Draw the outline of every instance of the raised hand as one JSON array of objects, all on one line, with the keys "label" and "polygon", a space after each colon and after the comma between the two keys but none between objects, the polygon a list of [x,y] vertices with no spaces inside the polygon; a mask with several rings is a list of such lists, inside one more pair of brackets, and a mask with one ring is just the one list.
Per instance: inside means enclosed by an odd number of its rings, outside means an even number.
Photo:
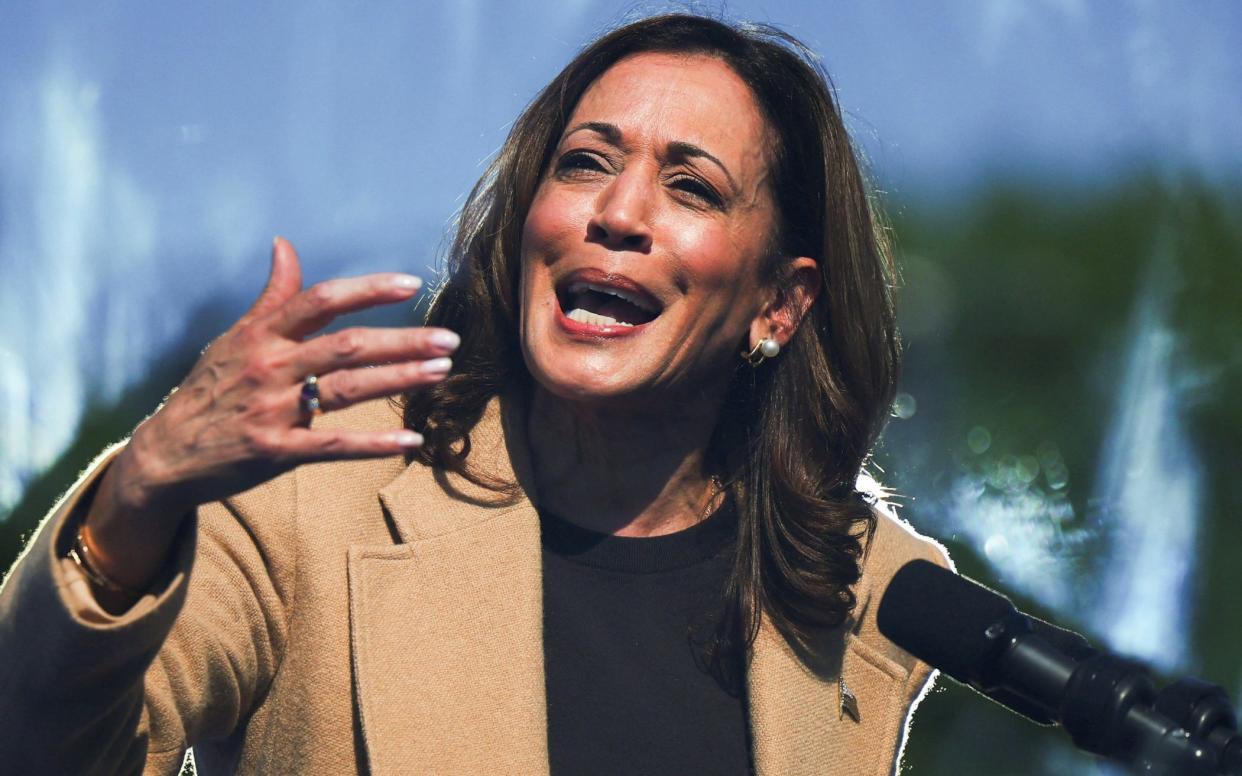
[{"label": "raised hand", "polygon": [[271,275],[262,294],[248,312],[205,350],[187,377],[157,412],[141,424],[104,478],[86,522],[91,548],[107,576],[126,587],[140,588],[159,570],[181,518],[196,506],[247,490],[303,462],[396,455],[422,443],[421,436],[410,430],[374,431],[312,429],[299,399],[305,376],[317,375],[322,409],[329,411],[362,401],[408,391],[444,379],[459,339],[452,331],[427,328],[352,328],[311,338],[341,314],[411,299],[421,284],[412,275],[386,273],[326,281],[303,290],[298,257],[290,243],[278,237],[273,246]]}]

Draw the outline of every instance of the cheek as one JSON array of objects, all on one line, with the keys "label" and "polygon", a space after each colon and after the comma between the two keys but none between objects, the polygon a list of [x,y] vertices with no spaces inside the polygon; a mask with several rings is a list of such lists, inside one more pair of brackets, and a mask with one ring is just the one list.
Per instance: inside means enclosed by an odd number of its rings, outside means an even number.
[{"label": "cheek", "polygon": [[701,243],[698,258],[691,266],[694,273],[692,287],[697,288],[693,327],[701,332],[702,337],[713,343],[713,351],[718,347],[731,351],[749,338],[751,323],[760,313],[768,297],[760,282],[761,246],[753,245],[753,240],[741,242],[734,240],[731,235],[716,235],[715,239]]},{"label": "cheek", "polygon": [[749,315],[750,303],[748,299],[759,286],[759,269],[763,247],[748,239],[738,240],[737,236],[726,230],[699,229],[683,231],[685,267],[691,275],[692,285],[707,293],[710,297],[744,315]]},{"label": "cheek", "polygon": [[563,211],[554,206],[542,189],[532,203],[523,227],[520,262],[521,267],[519,295],[520,301],[520,316],[524,323],[531,310],[536,297],[540,295],[541,283],[545,285],[549,282],[546,268],[556,254],[555,246],[563,237],[567,229]]},{"label": "cheek", "polygon": [[589,203],[585,203],[579,198],[569,197],[545,187],[539,190],[527,215],[523,230],[523,257],[533,256],[548,262],[554,257],[556,245],[565,243],[576,235],[584,234],[589,216]]}]

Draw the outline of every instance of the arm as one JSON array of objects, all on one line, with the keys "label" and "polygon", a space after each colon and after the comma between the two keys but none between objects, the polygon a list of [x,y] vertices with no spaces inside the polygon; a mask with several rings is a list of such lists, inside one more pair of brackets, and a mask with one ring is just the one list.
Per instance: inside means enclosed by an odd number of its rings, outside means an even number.
[{"label": "arm", "polygon": [[75,521],[112,456],[105,455],[46,521],[0,590],[0,654],[5,656],[0,682],[0,761],[22,773],[178,773],[185,748],[195,741],[228,736],[260,701],[281,659],[285,634],[285,605],[293,578],[292,542],[280,542],[291,525],[292,477],[281,478],[230,502],[204,505],[184,525],[174,544],[172,560],[151,590],[122,615],[108,615],[91,600],[84,580],[60,550],[72,539]]},{"label": "arm", "polygon": [[[419,287],[416,277],[393,273],[326,281],[303,291],[298,258],[287,241],[276,239],[268,285],[250,311],[208,347],[185,380],[159,410],[141,424],[127,444],[106,453],[51,514],[0,590],[0,764],[26,764],[17,772],[90,773],[176,772],[183,748],[197,741],[223,738],[238,730],[260,702],[279,664],[292,565],[293,469],[306,462],[382,457],[405,452],[421,443],[421,436],[406,430],[311,429],[309,412],[299,401],[306,375],[317,376],[321,408],[330,410],[436,383],[446,375],[457,336],[444,330],[355,328],[311,337],[340,314],[409,299]],[[92,571],[89,584],[66,555],[79,533]]]}]

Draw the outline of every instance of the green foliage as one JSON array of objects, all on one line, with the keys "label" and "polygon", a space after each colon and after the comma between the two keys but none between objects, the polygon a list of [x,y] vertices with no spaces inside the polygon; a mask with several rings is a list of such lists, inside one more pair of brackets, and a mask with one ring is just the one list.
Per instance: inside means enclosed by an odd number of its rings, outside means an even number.
[{"label": "green foliage", "polygon": [[[1242,405],[1234,398],[1242,387],[1242,317],[1237,298],[1242,285],[1242,186],[1219,189],[1192,180],[1171,184],[1147,176],[1105,190],[1073,191],[999,185],[949,209],[907,207],[896,214],[895,228],[905,266],[903,309],[908,348],[903,390],[916,397],[918,410],[911,419],[892,421],[876,458],[892,485],[908,496],[905,514],[918,527],[934,532],[930,514],[954,477],[984,460],[1036,458],[1042,450],[1056,449],[1064,463],[1067,485],[1055,493],[1073,510],[1072,528],[1082,539],[1066,566],[1081,575],[1070,582],[1089,601],[1092,564],[1099,561],[1098,506],[1091,499],[1107,427],[1116,409],[1137,303],[1143,289],[1155,283],[1180,347],[1175,353],[1184,424],[1203,469],[1201,552],[1192,572],[1198,584],[1196,598],[1185,603],[1197,615],[1188,670],[1237,692],[1241,675],[1235,646],[1242,633],[1242,612],[1233,601],[1242,579],[1233,554],[1242,543],[1242,528],[1233,518],[1242,502],[1242,486],[1230,471],[1242,446]],[[1091,773],[1088,759],[1067,751],[1063,733],[1036,728],[944,679],[945,687],[923,702],[906,758],[914,774]],[[943,536],[962,572],[1006,589],[962,536]],[[1098,611],[1041,612],[1089,631]],[[971,449],[968,437],[975,428],[987,429],[988,456]],[[1016,595],[1021,606],[1040,614],[1040,607]],[[1041,744],[1053,744],[1054,754],[1037,757]],[[1152,519],[1194,519],[1187,515],[1152,515]]]}]

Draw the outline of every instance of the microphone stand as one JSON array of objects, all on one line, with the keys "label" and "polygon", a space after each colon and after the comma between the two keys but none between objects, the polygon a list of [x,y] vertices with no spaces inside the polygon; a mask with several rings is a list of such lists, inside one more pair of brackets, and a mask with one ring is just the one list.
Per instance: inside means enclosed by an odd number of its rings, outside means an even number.
[{"label": "microphone stand", "polygon": [[1126,761],[1137,773],[1185,776],[1216,776],[1219,757],[1214,747],[1192,737],[1180,722],[1154,709],[1155,688],[1145,669],[1138,663],[1102,653],[1080,662],[1068,681],[1062,701],[1062,724],[1076,745],[1084,750]]},{"label": "microphone stand", "polygon": [[996,690],[1006,691],[1010,702],[1015,690],[1028,708],[1045,709],[1062,725],[1078,748],[1127,764],[1134,772],[1156,776],[1242,776],[1242,734],[1237,733],[1235,716],[1224,688],[1194,679],[1182,679],[1157,692],[1147,669],[1140,663],[1082,647],[1072,656],[1049,646],[1045,638],[1052,631],[1032,629],[1032,620],[1015,612],[989,626],[986,637],[1003,645],[993,675],[1010,680],[993,684],[988,676],[976,687],[996,696]]},{"label": "microphone stand", "polygon": [[1238,733],[1235,714],[1226,691],[1222,687],[1193,678],[1183,678],[1165,687],[1157,694],[1153,707],[1158,712],[1172,719],[1190,734],[1191,739],[1208,743],[1217,753],[1217,774],[1242,774],[1242,734]]}]

